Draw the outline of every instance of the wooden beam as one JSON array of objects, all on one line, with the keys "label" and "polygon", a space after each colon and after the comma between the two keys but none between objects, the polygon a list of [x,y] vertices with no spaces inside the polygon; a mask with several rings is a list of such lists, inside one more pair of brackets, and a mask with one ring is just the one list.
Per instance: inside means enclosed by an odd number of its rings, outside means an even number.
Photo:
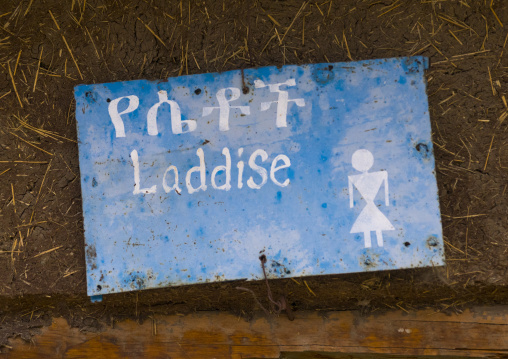
[{"label": "wooden beam", "polygon": [[[78,329],[70,327],[63,318],[55,318],[52,325],[46,328],[29,343],[16,339],[9,344],[14,348],[4,357],[9,358],[193,358],[279,358],[281,352],[300,352],[386,354],[421,356],[426,355],[442,355],[482,357],[508,353],[508,306],[469,309],[461,314],[449,315],[426,310],[409,313],[394,311],[378,315],[362,316],[357,312],[295,312],[296,320],[290,321],[284,316],[277,318],[260,316],[248,321],[228,313],[214,312],[204,312],[181,316],[157,316],[141,324],[131,321],[118,322],[113,328],[105,327],[101,333],[82,332]],[[341,357],[331,355],[322,357]]]}]

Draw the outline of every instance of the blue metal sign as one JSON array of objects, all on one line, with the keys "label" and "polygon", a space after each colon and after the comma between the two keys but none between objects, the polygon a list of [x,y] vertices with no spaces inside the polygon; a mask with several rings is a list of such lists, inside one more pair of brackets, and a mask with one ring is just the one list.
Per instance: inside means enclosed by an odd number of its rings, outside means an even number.
[{"label": "blue metal sign", "polygon": [[158,81],[135,81],[77,86],[75,92],[86,247],[88,294],[95,295],[149,288],[225,280],[262,278],[259,256],[266,255],[268,276],[274,278],[444,265],[443,245],[424,72],[428,65],[427,58],[413,57],[344,63],[273,67],[179,77]]}]

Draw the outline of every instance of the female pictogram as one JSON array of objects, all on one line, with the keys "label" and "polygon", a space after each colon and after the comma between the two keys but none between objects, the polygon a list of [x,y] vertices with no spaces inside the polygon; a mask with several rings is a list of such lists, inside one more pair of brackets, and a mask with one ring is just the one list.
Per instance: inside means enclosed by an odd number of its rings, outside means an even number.
[{"label": "female pictogram", "polygon": [[350,233],[364,233],[365,247],[367,248],[371,247],[371,231],[376,231],[377,243],[379,247],[383,246],[382,230],[394,230],[394,228],[387,218],[378,208],[374,202],[374,200],[384,182],[385,188],[385,205],[389,207],[389,198],[388,175],[387,171],[368,172],[374,163],[374,159],[372,153],[365,149],[360,149],[355,152],[352,157],[352,166],[362,174],[348,176],[349,184],[350,208],[353,208],[354,203],[353,196],[353,185],[357,188],[360,194],[367,204],[361,212],[352,227]]}]

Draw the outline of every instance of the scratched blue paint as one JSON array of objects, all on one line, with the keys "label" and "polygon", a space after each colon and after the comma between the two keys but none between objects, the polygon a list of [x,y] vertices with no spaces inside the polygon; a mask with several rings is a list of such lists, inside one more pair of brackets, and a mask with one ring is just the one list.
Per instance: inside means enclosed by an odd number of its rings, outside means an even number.
[{"label": "scratched blue paint", "polygon": [[103,298],[103,296],[101,295],[92,295],[94,296],[90,296],[90,300],[93,304],[94,303],[102,302]]},{"label": "scratched blue paint", "polygon": [[[413,57],[342,63],[275,67],[177,77],[159,81],[136,81],[76,86],[75,91],[86,247],[87,283],[89,296],[150,288],[237,279],[262,279],[259,255],[266,254],[269,276],[273,278],[383,270],[444,265],[444,254],[424,72],[428,65],[427,58]],[[363,157],[369,151],[375,160],[366,173],[376,173],[375,178],[385,178],[377,191],[363,197],[355,185],[349,190],[349,177],[361,174],[353,166],[353,155],[359,150]],[[262,102],[281,100],[269,87],[255,87],[255,79],[265,84],[282,83],[293,78],[296,84],[280,86],[291,99],[302,99],[303,103],[290,102],[287,107],[287,127],[276,127],[277,105],[262,110]],[[228,104],[232,106],[248,106],[249,111],[231,107],[229,115],[229,131],[220,131],[218,108],[203,116],[203,107],[219,107],[217,91],[233,87],[242,90],[238,98]],[[147,118],[150,108],[159,102],[159,91],[166,91],[168,98],[178,104],[183,122],[182,133],[173,134],[169,104],[159,106],[156,119],[157,135],[149,127]],[[108,110],[114,100],[126,96],[138,96],[140,105],[120,117],[124,125],[125,137],[119,137]],[[204,151],[207,190],[189,193],[186,182],[187,171],[200,164],[197,149]],[[231,190],[214,189],[210,179],[216,166],[227,165],[223,148],[229,149],[231,160]],[[249,187],[248,179],[259,185],[263,177],[249,165],[249,157],[258,149],[266,150],[267,160],[257,157],[253,160],[267,172],[267,181],[259,190]],[[156,187],[154,193],[134,193],[135,185],[133,150],[138,154],[139,181],[138,190]],[[286,155],[291,166],[274,171],[274,182],[270,175],[273,161],[277,155]],[[174,169],[166,175],[167,194],[163,186],[164,172],[173,164],[179,173],[179,190],[175,188]],[[226,171],[217,171],[216,186],[226,185]],[[127,110],[132,100],[124,99],[117,103],[117,113]],[[239,160],[244,164],[242,188],[238,186]],[[194,188],[200,185],[199,173],[192,173],[191,184]],[[377,242],[376,227],[381,230],[382,246]],[[366,230],[371,236],[371,247],[366,246]],[[367,196],[373,200],[367,212]],[[231,89],[224,98],[231,99]],[[286,163],[278,161],[275,168]],[[385,185],[390,189],[386,198]],[[365,223],[357,224],[361,216]]]}]

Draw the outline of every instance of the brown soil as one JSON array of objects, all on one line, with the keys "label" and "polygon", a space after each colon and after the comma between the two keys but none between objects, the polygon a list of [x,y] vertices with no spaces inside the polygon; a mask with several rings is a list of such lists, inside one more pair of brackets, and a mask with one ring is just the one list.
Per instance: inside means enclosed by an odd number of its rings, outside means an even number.
[{"label": "brown soil", "polygon": [[[447,262],[447,268],[361,274],[271,281],[272,290],[279,295],[285,293],[298,319],[298,310],[331,310],[358,309],[372,311],[399,308],[409,310],[430,305],[438,310],[458,310],[466,304],[507,303],[508,236],[507,232],[508,196],[508,99],[508,3],[501,1],[442,1],[324,1],[319,2],[279,1],[102,1],[96,0],[64,2],[55,0],[15,2],[0,0],[0,269],[0,310],[3,316],[0,326],[0,345],[15,335],[29,339],[36,328],[48,324],[52,316],[64,316],[74,325],[92,331],[126,317],[144,318],[152,313],[182,313],[198,310],[229,310],[248,316],[260,309],[251,294],[234,289],[239,283],[220,283],[106,296],[103,303],[91,305],[85,294],[85,260],[73,94],[74,85],[140,79],[157,79],[181,75],[272,65],[334,62],[414,55],[428,56],[432,62],[427,78]],[[268,307],[265,283],[240,283],[255,293],[261,303]]]}]

